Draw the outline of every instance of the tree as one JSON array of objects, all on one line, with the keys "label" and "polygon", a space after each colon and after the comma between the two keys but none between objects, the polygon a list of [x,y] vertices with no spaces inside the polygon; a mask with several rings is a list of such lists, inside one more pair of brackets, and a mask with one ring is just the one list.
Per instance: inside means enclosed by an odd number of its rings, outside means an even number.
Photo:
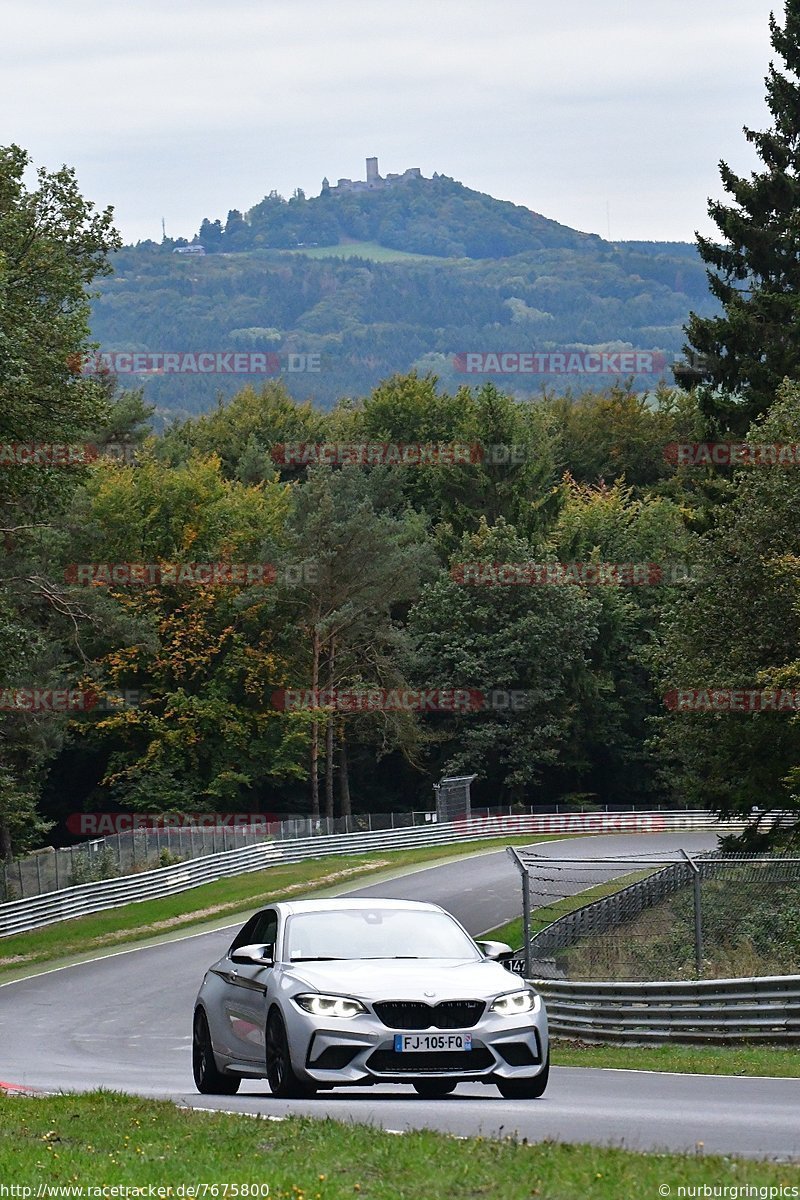
[{"label": "tree", "polygon": [[[663,617],[663,645],[654,657],[664,697],[675,689],[705,693],[713,689],[755,690],[800,695],[800,571],[800,472],[792,467],[754,465],[740,468],[735,477],[735,495],[719,514],[716,526],[698,542],[694,576],[678,591]],[[763,810],[785,809],[800,814],[800,719],[794,709],[715,711],[709,705],[704,712],[676,709],[660,718],[658,736],[667,770],[689,803],[710,807],[724,817],[750,815],[754,805]],[[748,431],[748,439],[758,443],[796,443],[800,438],[800,386],[785,384],[774,407]]]},{"label": "tree", "polygon": [[[306,482],[294,491],[295,508],[290,524],[290,553],[310,566],[309,578],[287,597],[287,613],[302,635],[295,687],[310,686],[312,693],[346,687],[353,690],[398,686],[403,682],[396,663],[400,633],[394,614],[416,598],[422,574],[433,565],[433,555],[426,538],[425,519],[402,505],[392,471],[381,467],[369,473],[355,466],[336,471],[323,467],[311,471]],[[311,813],[320,816],[319,771],[323,732],[325,736],[326,812],[332,817],[336,720],[341,746],[345,745],[345,724],[355,724],[385,748],[397,746],[404,723],[395,713],[379,714],[366,720],[359,715],[337,718],[334,706],[315,706],[311,731]],[[347,779],[343,779],[343,798],[350,794]]]},{"label": "tree", "polygon": [[697,234],[698,251],[706,265],[710,289],[724,309],[721,316],[701,317],[692,312],[687,326],[689,370],[702,380],[701,405],[716,431],[740,434],[772,401],[783,378],[800,376],[800,0],[786,0],[784,28],[770,15],[771,43],[787,67],[784,73],[771,64],[766,79],[767,101],[774,123],[763,133],[744,127],[745,138],[755,147],[765,169],[745,177],[736,175],[724,161],[720,162],[721,181],[733,204],[709,200],[708,211],[723,236],[721,244]]},{"label": "tree", "polygon": [[[95,590],[109,593],[119,612],[106,649],[99,637],[91,670],[102,690],[141,692],[138,704],[80,722],[76,729],[109,763],[101,786],[132,807],[158,810],[238,807],[250,795],[262,802],[278,784],[304,779],[309,727],[306,715],[277,712],[268,703],[273,689],[289,684],[290,632],[275,610],[274,588],[256,576],[253,582],[172,582],[165,576],[149,585],[99,585]],[[224,479],[218,458],[194,456],[185,466],[169,468],[146,455],[137,467],[108,465],[93,472],[81,504],[76,503],[70,549],[82,562],[268,564],[276,561],[288,505],[287,487],[276,482],[252,486]]]},{"label": "tree", "polygon": [[661,614],[671,592],[686,573],[692,540],[685,527],[682,509],[667,497],[648,495],[637,499],[633,489],[617,483],[610,487],[579,484],[568,478],[564,485],[564,503],[547,540],[547,550],[562,562],[652,564],[661,568],[660,581],[650,585],[601,585],[590,588],[597,606],[596,616],[599,634],[586,654],[591,674],[585,702],[576,716],[572,758],[578,764],[570,790],[591,793],[608,802],[624,796],[627,800],[653,804],[671,793],[660,776],[658,755],[648,744],[649,720],[662,709],[652,667],[643,652],[656,637]]},{"label": "tree", "polygon": [[[38,171],[36,188],[29,190],[23,178],[30,158],[19,146],[0,147],[0,444],[8,454],[11,443],[71,444],[85,442],[110,419],[110,409],[104,384],[80,374],[80,363],[89,351],[89,299],[86,289],[98,276],[109,273],[108,252],[121,244],[109,209],[99,213],[80,195],[73,170]],[[79,635],[85,613],[67,599],[62,582],[53,579],[46,565],[50,522],[62,510],[85,474],[85,468],[16,464],[13,458],[0,469],[0,535],[5,553],[0,573],[0,641],[4,649],[0,686],[59,686],[82,657]],[[0,716],[0,840],[5,856],[29,845],[47,827],[38,819],[36,803],[46,763],[60,745],[66,724],[64,719],[12,712]]]},{"label": "tree", "polygon": [[[426,719],[440,769],[449,773],[475,772],[486,782],[494,803],[529,798],[546,772],[564,764],[564,757],[590,686],[587,656],[597,636],[597,602],[584,589],[572,586],[464,586],[453,573],[443,573],[425,591],[409,616],[409,633],[413,648],[411,672],[417,686],[434,689],[472,689],[488,697],[485,707],[455,715],[435,714]],[[537,560],[533,546],[502,520],[493,528],[482,522],[476,534],[464,536],[453,569],[460,563],[523,563]]]}]

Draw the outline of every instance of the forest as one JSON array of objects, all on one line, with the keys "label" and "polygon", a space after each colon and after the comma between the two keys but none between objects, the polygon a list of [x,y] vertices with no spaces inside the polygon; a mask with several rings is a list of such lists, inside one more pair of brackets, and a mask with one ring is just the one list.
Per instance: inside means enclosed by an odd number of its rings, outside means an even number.
[{"label": "forest", "polygon": [[[7,860],[48,840],[62,842],[79,812],[240,812],[329,815],[430,807],[432,786],[444,773],[473,773],[478,805],[626,804],[710,807],[722,815],[797,810],[800,777],[798,553],[800,542],[800,341],[796,319],[800,258],[793,177],[786,169],[789,112],[772,134],[753,135],[768,165],[747,181],[722,170],[733,204],[710,206],[724,240],[699,239],[697,248],[606,244],[438,179],[380,194],[385,220],[398,204],[397,240],[428,255],[417,262],[324,258],[272,243],[310,235],[285,213],[340,214],[323,237],[390,237],[385,229],[353,225],[368,197],[269,198],[245,224],[264,233],[262,248],[226,250],[227,225],[214,253],[180,256],[170,244],[123,248],[111,214],[84,199],[70,167],[25,181],[30,156],[17,145],[0,150],[0,850]],[[452,371],[452,356],[473,351],[625,350],[682,348],[675,380],[616,379],[588,389],[577,375],[527,393],[519,378],[473,379]],[[196,373],[163,374],[165,361],[253,353],[319,355],[319,380],[297,396],[281,378],[229,378],[227,397]],[[160,369],[143,381],[91,358],[98,350],[160,354]],[[453,244],[417,242],[432,184]],[[774,112],[800,89],[776,73],[769,81]],[[468,240],[471,220],[495,225],[492,243]],[[794,41],[773,29],[776,50],[797,57]]]},{"label": "forest", "polygon": [[[653,373],[605,378],[603,384],[631,381],[638,392],[674,382],[668,366],[680,353],[690,310],[706,316],[717,312],[696,247],[679,243],[614,243],[572,230],[524,208],[478,193],[444,177],[413,180],[386,191],[285,199],[273,194],[244,215],[233,210],[225,223],[205,221],[194,243],[207,251],[203,256],[177,254],[187,239],[146,242],[112,252],[113,275],[98,281],[92,310],[91,333],[103,352],[265,352],[273,356],[273,371],[295,398],[330,407],[343,397],[361,397],[394,373],[432,373],[453,390],[465,381],[457,358],[466,352],[637,349],[661,355]],[[258,375],[153,373],[122,377],[121,383],[144,388],[160,429],[171,419],[204,412],[246,383],[263,384]],[[584,381],[572,374],[528,372],[506,376],[504,388],[520,398],[579,391]],[[327,233],[316,226],[325,216]],[[313,355],[314,370],[304,369]]]}]

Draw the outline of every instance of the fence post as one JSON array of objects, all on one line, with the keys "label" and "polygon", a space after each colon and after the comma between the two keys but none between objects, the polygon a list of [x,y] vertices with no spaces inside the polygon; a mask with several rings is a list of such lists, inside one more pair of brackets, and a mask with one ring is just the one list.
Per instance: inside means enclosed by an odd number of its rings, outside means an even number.
[{"label": "fence post", "polygon": [[681,849],[694,874],[693,882],[694,902],[694,930],[695,952],[695,964],[697,979],[701,978],[703,973],[703,956],[702,904],[701,889],[701,876],[700,869],[692,858],[685,850]]},{"label": "fence post", "polygon": [[531,933],[530,922],[531,914],[530,891],[530,877],[527,869],[523,869],[522,876],[523,910],[524,956],[525,978],[530,978],[532,969],[531,954]]}]

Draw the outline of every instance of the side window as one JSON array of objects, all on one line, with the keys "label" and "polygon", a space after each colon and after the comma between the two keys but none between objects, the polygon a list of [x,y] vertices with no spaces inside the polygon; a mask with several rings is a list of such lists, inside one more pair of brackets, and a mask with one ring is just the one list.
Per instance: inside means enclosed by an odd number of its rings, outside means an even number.
[{"label": "side window", "polygon": [[277,938],[278,922],[277,913],[273,910],[267,910],[259,914],[253,936],[253,940],[255,944],[268,944],[274,946]]},{"label": "side window", "polygon": [[229,953],[234,950],[244,945],[254,944],[257,940],[255,936],[255,932],[259,919],[265,915],[261,913],[258,913],[251,917],[235,937],[229,949]]}]

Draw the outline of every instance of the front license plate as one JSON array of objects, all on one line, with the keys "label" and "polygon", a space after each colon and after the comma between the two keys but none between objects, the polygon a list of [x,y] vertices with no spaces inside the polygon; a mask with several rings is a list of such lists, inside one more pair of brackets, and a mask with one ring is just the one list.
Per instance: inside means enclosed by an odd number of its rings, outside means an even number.
[{"label": "front license plate", "polygon": [[395,1034],[394,1039],[394,1052],[462,1051],[472,1051],[472,1035],[468,1033],[416,1033],[414,1034]]}]

